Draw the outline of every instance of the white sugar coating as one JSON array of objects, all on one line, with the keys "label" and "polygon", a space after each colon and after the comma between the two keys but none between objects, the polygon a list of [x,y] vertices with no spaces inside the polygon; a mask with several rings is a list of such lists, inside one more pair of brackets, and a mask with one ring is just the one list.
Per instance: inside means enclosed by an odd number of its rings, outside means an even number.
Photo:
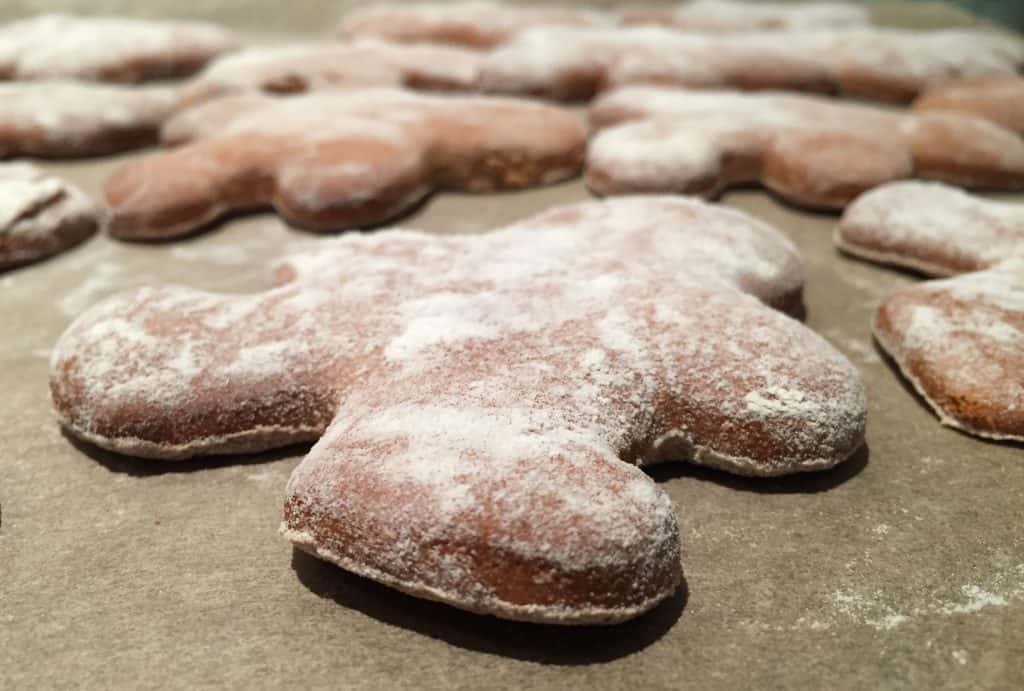
[{"label": "white sugar coating", "polygon": [[488,55],[481,68],[481,84],[485,90],[509,93],[537,93],[560,97],[579,97],[579,90],[568,87],[584,78],[596,89],[639,83],[653,83],[700,87],[731,86],[820,89],[825,86],[857,94],[881,98],[901,98],[918,93],[929,84],[959,76],[1015,73],[1024,63],[1024,42],[1015,36],[980,30],[950,30],[925,33],[884,29],[762,31],[715,35],[674,31],[653,26],[616,29],[549,27],[526,30]]},{"label": "white sugar coating", "polygon": [[[60,14],[45,14],[0,25],[0,73],[19,79],[49,79],[60,78],[125,80],[119,72],[128,73],[130,81],[181,73],[181,62],[197,67],[211,58],[235,47],[235,41],[222,29],[207,23],[142,20],[114,17],[82,17]],[[135,62],[153,62],[140,75]]]},{"label": "white sugar coating", "polygon": [[[732,184],[758,182],[799,203],[841,208],[858,192],[886,182],[916,176],[1013,189],[1024,183],[1024,144],[1014,132],[983,120],[947,113],[920,114],[808,95],[634,86],[618,88],[598,98],[588,111],[592,126],[601,130],[592,138],[586,157],[587,184],[599,194],[662,192],[713,194]],[[944,144],[947,138],[964,138],[971,145],[953,148]]]},{"label": "white sugar coating", "polygon": [[132,87],[57,80],[0,83],[0,132],[0,157],[23,153],[47,155],[76,155],[102,153],[124,147],[116,141],[127,133],[148,133],[154,140],[161,125],[171,112],[177,97],[177,88],[164,86]]},{"label": "white sugar coating", "polygon": [[[298,545],[360,574],[419,595],[510,618],[567,623],[622,621],[650,608],[678,586],[678,532],[670,500],[634,465],[686,459],[745,474],[774,475],[829,467],[847,458],[863,442],[865,399],[853,364],[802,324],[765,304],[794,309],[802,284],[800,258],[781,233],[739,212],[677,197],[635,197],[558,208],[485,236],[441,237],[400,230],[332,239],[284,261],[279,287],[255,296],[219,296],[181,288],[150,289],[109,299],[76,320],[54,348],[51,384],[54,403],[63,423],[76,434],[119,452],[173,458],[205,453],[253,450],[323,434],[289,481],[284,533]],[[497,582],[521,577],[546,591],[603,574],[577,601],[525,602],[503,592]]]},{"label": "white sugar coating", "polygon": [[883,303],[876,318],[875,333],[879,342],[896,361],[903,372],[946,424],[979,436],[1000,439],[1024,439],[1024,423],[1019,418],[1024,409],[1024,383],[1019,376],[1024,352],[1024,258],[1012,257],[988,269],[941,280],[933,280],[898,291]]},{"label": "white sugar coating", "polygon": [[219,58],[189,83],[182,96],[186,103],[194,103],[223,94],[245,90],[287,90],[310,91],[324,88],[410,85],[468,90],[476,85],[481,54],[469,50],[443,46],[403,45],[368,39],[347,43],[305,43],[251,48]]},{"label": "white sugar coating", "polygon": [[870,24],[870,14],[867,8],[850,2],[785,3],[724,0],[693,0],[667,10],[625,10],[625,21],[632,24],[661,23],[689,30],[710,31],[745,31],[759,29],[813,29],[854,27]]},{"label": "white sugar coating", "polygon": [[[57,179],[38,176],[13,176],[0,167],[0,234],[16,231],[15,221],[53,201],[62,194],[62,184]],[[25,225],[19,229],[24,233]]]},{"label": "white sugar coating", "polygon": [[103,216],[100,206],[78,188],[45,173],[31,164],[19,162],[15,163],[0,163],[0,269],[32,261],[60,251],[82,240],[92,234],[100,223]]},{"label": "white sugar coating", "polygon": [[946,275],[991,267],[1008,257],[1024,253],[1024,209],[1018,204],[990,200],[971,195],[955,187],[933,182],[897,182],[866,192],[846,209],[837,229],[836,242],[845,251],[868,258],[913,268],[931,275]]}]

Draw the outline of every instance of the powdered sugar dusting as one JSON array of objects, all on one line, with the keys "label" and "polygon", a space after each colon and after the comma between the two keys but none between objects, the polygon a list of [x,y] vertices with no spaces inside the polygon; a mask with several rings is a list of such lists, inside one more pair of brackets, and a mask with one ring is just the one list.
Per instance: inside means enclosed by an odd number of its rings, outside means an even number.
[{"label": "powdered sugar dusting", "polygon": [[990,269],[909,287],[892,295],[880,306],[875,323],[875,333],[880,343],[895,359],[905,374],[936,411],[943,423],[982,436],[999,439],[1024,439],[1024,385],[1018,375],[1024,350],[1024,258],[1011,258]]},{"label": "powdered sugar dusting", "polygon": [[0,269],[37,259],[58,252],[83,240],[94,232],[101,219],[101,213],[97,205],[79,189],[27,163],[0,163]]},{"label": "powdered sugar dusting", "polygon": [[17,79],[42,79],[65,78],[124,81],[137,81],[147,78],[181,75],[191,72],[213,57],[234,47],[235,42],[226,32],[212,24],[128,19],[116,17],[79,17],[62,14],[44,14],[0,26],[0,73],[10,74]]},{"label": "powdered sugar dusting", "polygon": [[765,31],[728,35],[689,33],[651,27],[609,29],[545,27],[522,32],[486,57],[480,77],[485,89],[507,93],[531,93],[563,98],[588,97],[601,88],[643,83],[696,87],[783,88],[818,91],[842,91],[855,95],[894,100],[910,99],[930,84],[964,75],[1014,74],[1024,62],[1024,42],[1015,37],[989,31],[963,30],[920,32],[879,29]]},{"label": "powdered sugar dusting", "polygon": [[1020,205],[984,199],[947,185],[931,182],[900,182],[883,186],[864,194],[848,207],[838,227],[836,238],[840,247],[848,252],[915,269],[933,275],[946,275],[988,268],[1011,256],[1024,253],[1024,210]]}]

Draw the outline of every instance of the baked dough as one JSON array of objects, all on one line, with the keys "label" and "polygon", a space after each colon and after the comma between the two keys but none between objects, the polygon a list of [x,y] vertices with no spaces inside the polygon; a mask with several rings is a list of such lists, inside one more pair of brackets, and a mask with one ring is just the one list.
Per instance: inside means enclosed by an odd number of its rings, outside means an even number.
[{"label": "baked dough", "polygon": [[685,460],[747,475],[769,476],[828,468],[846,460],[864,441],[865,397],[857,369],[826,341],[780,310],[798,311],[803,272],[794,246],[774,229],[734,210],[678,198],[639,197],[561,207],[487,235],[447,237],[404,231],[344,235],[284,261],[276,289],[256,295],[218,295],[181,287],[152,287],[110,298],[79,317],[58,341],[52,358],[51,391],[56,414],[70,433],[116,452],[175,460],[201,454],[250,452],[320,438],[288,482],[283,531],[296,545],[343,567],[414,595],[505,618],[560,624],[613,623],[637,616],[674,592],[681,582],[678,531],[671,501],[636,465]]}]

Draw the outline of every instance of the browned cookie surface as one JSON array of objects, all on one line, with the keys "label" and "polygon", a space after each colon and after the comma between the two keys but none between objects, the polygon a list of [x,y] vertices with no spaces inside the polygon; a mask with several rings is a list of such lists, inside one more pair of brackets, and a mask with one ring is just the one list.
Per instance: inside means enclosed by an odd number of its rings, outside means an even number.
[{"label": "browned cookie surface", "polygon": [[477,192],[533,186],[574,177],[581,167],[587,131],[578,116],[566,110],[522,100],[481,97],[428,96],[399,89],[325,91],[287,98],[274,98],[254,93],[219,98],[179,113],[164,129],[164,142],[183,146],[127,162],[106,183],[106,196],[113,213],[111,231],[123,238],[167,238],[188,233],[228,212],[271,205],[288,221],[311,229],[334,230],[381,223],[401,214],[438,188]]},{"label": "browned cookie surface", "polygon": [[0,271],[18,265],[34,261],[62,251],[81,242],[96,231],[102,217],[100,207],[78,188],[46,174],[26,163],[0,164]]},{"label": "browned cookie surface", "polygon": [[913,104],[914,109],[920,111],[949,111],[982,117],[1024,135],[1024,78],[1016,75],[998,75],[956,79],[937,84],[927,89]]},{"label": "browned cookie surface", "polygon": [[862,196],[847,208],[835,233],[836,245],[848,254],[937,276],[959,276],[903,288],[885,299],[876,312],[874,326],[875,337],[944,423],[972,434],[995,439],[1020,439],[1024,433],[1024,382],[1019,373],[1024,361],[1024,240],[1024,208],[1018,204],[984,199],[938,183],[902,182],[883,186]]},{"label": "browned cookie surface", "polygon": [[828,468],[850,457],[863,443],[865,399],[856,369],[827,342],[778,309],[798,309],[803,273],[794,247],[775,230],[740,213],[691,200],[639,197],[558,208],[489,235],[446,239],[401,230],[343,237],[286,260],[274,290],[244,297],[162,286],[113,297],[78,318],[57,344],[52,361],[51,397],[62,423],[74,434],[114,451],[163,458],[260,450],[303,439],[320,439],[290,479],[285,509],[285,534],[305,550],[404,591],[502,617],[556,623],[610,623],[637,616],[674,591],[679,584],[679,544],[672,509],[664,494],[635,465],[686,460],[746,475],[777,475]]},{"label": "browned cookie surface", "polygon": [[879,343],[892,357],[903,373],[934,410],[944,424],[978,436],[1000,440],[1024,440],[1024,308],[1024,259],[1012,258],[989,269],[942,280],[930,281],[898,291],[881,304],[875,317],[874,332]]},{"label": "browned cookie surface", "polygon": [[661,192],[714,195],[733,185],[759,182],[786,199],[806,206],[839,209],[865,190],[909,176],[936,179],[974,187],[1010,190],[1024,188],[1024,142],[1014,133],[985,120],[949,113],[912,114],[806,95],[683,90],[654,87],[627,87],[608,93],[591,106],[591,125],[601,130],[589,144],[586,167],[587,184],[598,194]]},{"label": "browned cookie surface", "polygon": [[15,79],[19,80],[68,78],[99,81],[132,82],[185,76],[195,72],[214,57],[236,47],[236,41],[228,32],[210,23],[79,16],[63,14],[44,14],[0,25],[0,79]]}]

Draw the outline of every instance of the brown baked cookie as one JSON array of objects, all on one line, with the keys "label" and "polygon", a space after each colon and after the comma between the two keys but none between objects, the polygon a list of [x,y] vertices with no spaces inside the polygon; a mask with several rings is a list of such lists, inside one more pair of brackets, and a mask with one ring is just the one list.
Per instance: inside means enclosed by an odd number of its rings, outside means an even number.
[{"label": "brown baked cookie", "polygon": [[931,276],[947,276],[990,268],[1012,255],[1024,253],[1024,205],[984,199],[943,184],[907,181],[885,185],[864,194],[847,207],[836,230],[836,244],[844,252],[873,261],[909,268]]},{"label": "brown baked cookie", "polygon": [[936,85],[927,89],[913,104],[914,109],[920,111],[950,111],[984,118],[1024,135],[1024,78],[1016,75],[1001,75],[958,79]]},{"label": "brown baked cookie", "polygon": [[0,163],[0,271],[61,252],[83,241],[96,231],[102,216],[101,208],[81,190],[59,179],[46,174],[27,163]]},{"label": "brown baked cookie", "polygon": [[593,127],[605,128],[590,141],[586,164],[587,185],[599,195],[668,192],[714,196],[732,185],[760,183],[791,202],[818,208],[839,209],[867,189],[902,178],[917,177],[942,180],[966,186],[1008,190],[1024,188],[1024,143],[1016,134],[982,119],[947,113],[911,113],[794,94],[697,91],[630,86],[610,93],[598,100],[589,111]]},{"label": "brown baked cookie", "polygon": [[626,8],[622,13],[622,23],[629,25],[659,25],[690,31],[713,32],[728,32],[762,30],[816,30],[860,27],[870,24],[870,11],[862,5],[849,2],[784,3],[725,0],[692,0],[676,6]]},{"label": "brown baked cookie", "polygon": [[320,437],[288,482],[283,531],[298,546],[347,569],[414,595],[505,618],[561,624],[612,623],[638,616],[675,591],[680,581],[678,530],[670,500],[636,465],[686,460],[746,475],[769,476],[828,468],[850,457],[864,442],[865,396],[856,368],[823,339],[778,309],[796,311],[802,290],[802,267],[794,246],[773,228],[733,210],[678,198],[639,197],[561,207],[488,235],[447,237],[404,231],[342,236],[284,262],[277,288],[258,295],[218,295],[185,288],[148,288],[108,299],[79,317],[59,340],[52,359],[51,394],[59,420],[71,433],[116,452],[171,459],[203,454],[249,452]]},{"label": "brown baked cookie", "polygon": [[566,7],[526,6],[493,2],[458,2],[441,4],[421,3],[376,4],[352,10],[342,21],[338,31],[347,36],[378,38],[396,42],[427,42],[458,45],[476,49],[488,49],[507,41],[519,32],[533,27],[546,26],[599,26],[612,24],[612,17],[595,11]]},{"label": "brown baked cookie", "polygon": [[877,340],[945,424],[975,435],[997,439],[1024,439],[1024,381],[1019,374],[1024,363],[1024,251],[1024,206],[982,199],[941,184],[905,182],[883,186],[858,198],[845,212],[836,233],[836,244],[845,252],[874,261],[906,267],[931,275],[948,275],[971,272],[952,279],[928,282],[903,289],[886,299],[875,314],[874,332]]},{"label": "brown baked cookie", "polygon": [[604,89],[631,84],[654,84],[698,88],[726,87],[756,90],[772,89],[846,94],[871,99],[909,102],[927,86],[959,76],[1014,75],[1024,64],[1024,42],[1018,37],[981,30],[915,32],[880,29],[833,31],[769,31],[719,35],[674,31],[656,26],[612,29],[543,28],[524,31],[486,56],[481,67],[481,88],[498,93],[538,95],[558,99],[588,99]]},{"label": "brown baked cookie", "polygon": [[235,39],[221,28],[208,23],[133,19],[114,17],[82,17],[60,14],[45,14],[0,25],[0,79],[30,80],[35,79],[74,79],[119,82],[133,82],[186,76],[195,72],[213,58],[237,46]]},{"label": "brown baked cookie", "polygon": [[134,87],[67,81],[0,82],[0,157],[29,156],[48,158],[63,158],[102,155],[153,144],[158,141],[160,128],[174,108],[177,97],[175,88],[156,86]]},{"label": "brown baked cookie", "polygon": [[874,335],[879,344],[893,359],[901,371],[933,409],[943,424],[977,436],[1000,440],[1024,440],[1024,381],[1021,374],[1024,363],[1024,257],[1005,260],[993,268],[946,279],[929,281],[897,291],[879,306],[874,323]]},{"label": "brown baked cookie", "polygon": [[106,199],[112,211],[111,233],[122,238],[169,238],[187,234],[230,211],[273,206],[289,223],[316,230],[334,230],[380,224],[410,209],[437,188],[475,192],[546,184],[575,176],[581,168],[587,130],[579,117],[566,110],[522,100],[479,97],[429,96],[396,89],[325,91],[287,98],[274,98],[254,93],[223,97],[184,111],[164,126],[165,143],[187,145],[126,162],[106,181]]},{"label": "brown baked cookie", "polygon": [[407,45],[366,39],[347,44],[329,43],[311,43],[251,48],[225,56],[213,62],[184,88],[182,98],[184,104],[195,104],[217,96],[244,91],[260,91],[276,94],[291,94],[337,87],[405,86],[416,89],[451,90],[469,91],[476,88],[481,54],[475,51],[447,46]]}]

